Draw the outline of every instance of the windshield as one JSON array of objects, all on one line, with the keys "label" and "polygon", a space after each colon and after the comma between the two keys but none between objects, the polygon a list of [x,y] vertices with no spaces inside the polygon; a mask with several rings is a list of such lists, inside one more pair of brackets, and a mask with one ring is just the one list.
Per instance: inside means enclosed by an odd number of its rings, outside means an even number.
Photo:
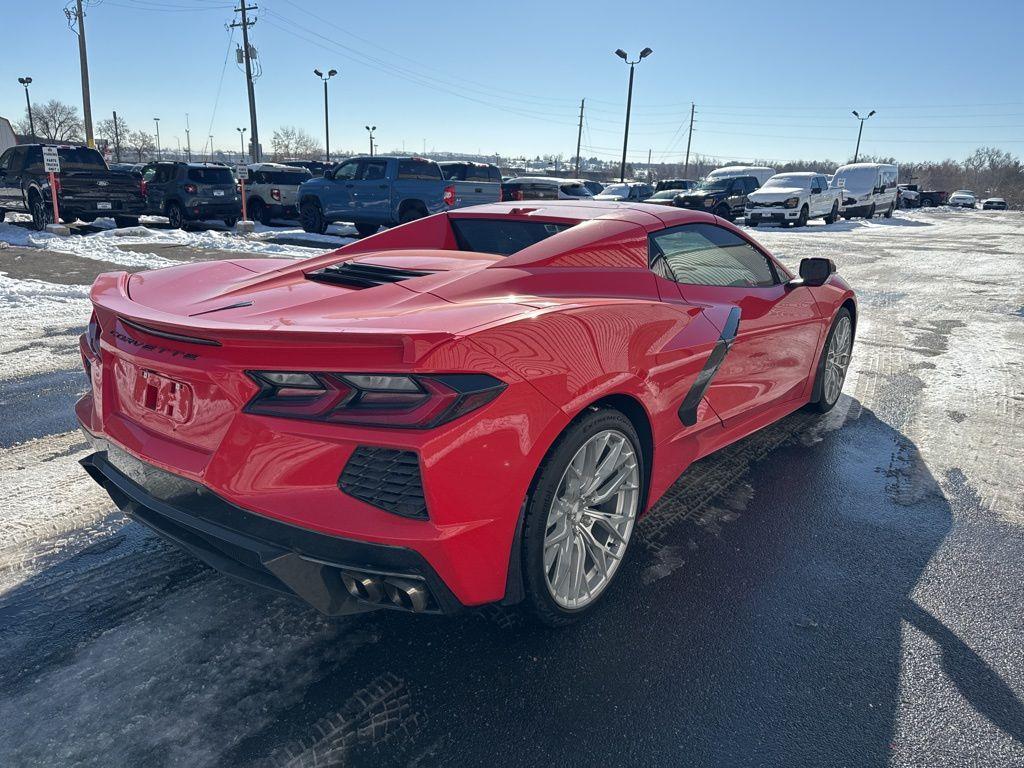
[{"label": "windshield", "polygon": [[731,178],[720,178],[718,179],[707,179],[697,185],[696,189],[707,191],[724,191],[730,188],[732,180]]},{"label": "windshield", "polygon": [[234,178],[231,170],[226,167],[195,167],[189,168],[187,176],[190,181],[207,184],[234,184]]},{"label": "windshield", "polygon": [[672,199],[682,190],[674,189],[669,189],[667,190],[659,191],[650,198],[647,199]]},{"label": "windshield", "polygon": [[854,168],[838,171],[835,176],[833,181],[832,186],[837,187],[841,187],[858,193],[871,191],[875,187],[878,174],[875,168],[868,167],[866,168]]},{"label": "windshield", "polygon": [[570,224],[552,223],[503,219],[452,218],[451,224],[460,250],[501,255],[510,255],[537,243],[570,227]]},{"label": "windshield", "polygon": [[808,187],[810,183],[810,177],[801,175],[780,175],[770,178],[763,186],[764,189],[775,188]]},{"label": "windshield", "polygon": [[628,196],[630,191],[629,186],[624,184],[614,184],[605,187],[602,192],[603,195]]},{"label": "windshield", "polygon": [[312,174],[308,170],[302,169],[303,170],[285,171],[277,170],[263,171],[259,171],[254,174],[260,182],[266,183],[287,185],[292,184],[300,184],[307,179],[312,178]]}]

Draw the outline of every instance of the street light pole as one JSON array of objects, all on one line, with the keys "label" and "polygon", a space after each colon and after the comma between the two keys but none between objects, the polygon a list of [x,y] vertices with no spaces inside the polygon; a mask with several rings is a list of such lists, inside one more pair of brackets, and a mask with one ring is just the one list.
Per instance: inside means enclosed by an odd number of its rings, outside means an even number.
[{"label": "street light pole", "polygon": [[29,92],[29,86],[32,82],[32,78],[27,76],[25,77],[19,77],[18,82],[23,85],[25,91],[26,103],[30,128],[30,132],[33,137],[35,136],[34,123],[30,99]]},{"label": "street light pole", "polygon": [[864,122],[875,114],[875,110],[870,111],[866,117],[861,117],[855,109],[852,113],[859,121],[859,126],[857,142],[853,163],[857,162],[859,154],[859,149],[863,130]]},{"label": "street light pole", "polygon": [[160,117],[153,117],[156,129],[156,147],[157,157],[158,161],[162,159],[161,145],[160,138],[159,125]]},{"label": "street light pole", "polygon": [[239,132],[240,137],[240,141],[242,162],[244,162],[245,153],[245,147],[244,134],[247,129],[239,127],[235,129]]},{"label": "street light pole", "polygon": [[629,76],[627,102],[624,134],[622,160],[620,167],[620,182],[624,181],[627,153],[631,106],[635,64],[650,55],[653,51],[648,47],[641,51],[637,60],[631,61],[628,59],[628,55],[623,49],[617,49],[614,53],[630,66]]},{"label": "street light pole", "polygon": [[188,163],[192,161],[191,149],[190,136],[189,113],[185,113],[186,121],[186,130],[185,128],[186,138],[187,157]]},{"label": "street light pole", "polygon": [[325,158],[327,163],[330,163],[329,125],[328,88],[327,81],[334,76],[338,74],[336,69],[330,69],[326,75],[318,69],[315,69],[313,73],[323,81],[324,99],[325,144]]},{"label": "street light pole", "polygon": [[365,127],[369,134],[369,141],[370,157],[374,156],[374,131],[378,128],[374,125],[372,127],[368,125]]}]

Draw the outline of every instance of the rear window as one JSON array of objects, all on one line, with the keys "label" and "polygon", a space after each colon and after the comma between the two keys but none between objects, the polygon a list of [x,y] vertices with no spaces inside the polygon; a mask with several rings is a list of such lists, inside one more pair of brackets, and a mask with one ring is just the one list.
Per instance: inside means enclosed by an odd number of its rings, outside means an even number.
[{"label": "rear window", "polygon": [[443,175],[446,180],[466,180],[466,165],[459,163],[457,164],[439,164]]},{"label": "rear window", "polygon": [[400,160],[398,164],[398,179],[409,180],[442,180],[443,178],[440,168],[437,164],[428,160],[411,159],[407,160]]},{"label": "rear window", "polygon": [[450,221],[460,250],[503,255],[511,255],[569,228],[570,224],[501,219],[454,218]]},{"label": "rear window", "polygon": [[285,185],[297,185],[308,179],[312,178],[312,174],[308,170],[303,169],[292,171],[270,170],[259,171],[253,174],[257,183],[265,183]]},{"label": "rear window", "polygon": [[561,192],[572,197],[583,197],[588,198],[592,196],[589,190],[582,183],[571,183],[559,185]]},{"label": "rear window", "polygon": [[[87,147],[59,147],[58,152],[62,172],[73,171],[86,171],[107,170],[107,165],[98,151]],[[29,167],[42,166],[43,162],[41,148],[35,147],[29,150]]]},{"label": "rear window", "polygon": [[206,184],[234,184],[234,178],[231,170],[225,167],[219,167],[197,168],[193,167],[188,169],[187,178],[191,181]]}]

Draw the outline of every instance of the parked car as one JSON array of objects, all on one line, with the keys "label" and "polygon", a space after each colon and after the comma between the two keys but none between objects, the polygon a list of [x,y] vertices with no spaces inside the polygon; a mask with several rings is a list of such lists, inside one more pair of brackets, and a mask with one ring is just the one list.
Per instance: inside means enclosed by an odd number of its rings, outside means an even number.
[{"label": "parked car", "polygon": [[883,212],[886,218],[890,218],[896,208],[898,168],[891,164],[865,163],[845,165],[837,169],[832,184],[842,191],[841,213],[844,219],[856,217],[873,218],[877,212]]},{"label": "parked car", "polygon": [[106,272],[91,286],[93,313],[80,344],[89,387],[74,408],[92,449],[81,464],[124,512],[228,575],[296,597],[332,616],[388,607],[418,613],[456,613],[465,606],[522,602],[545,623],[565,625],[597,607],[627,560],[635,525],[692,463],[803,407],[827,413],[840,399],[858,321],[855,296],[828,258],[804,258],[797,278],[745,232],[705,213],[623,204],[612,207],[551,201],[528,207],[505,203],[451,211],[355,242],[318,258],[202,262],[140,273]]},{"label": "parked car", "polygon": [[948,193],[944,191],[928,190],[921,190],[917,184],[899,184],[898,189],[898,207],[903,208],[934,207],[947,204]]},{"label": "parked car", "polygon": [[572,181],[576,181],[580,183],[593,195],[597,195],[602,193],[606,185],[596,181],[585,179],[575,179]]},{"label": "parked car", "polygon": [[659,192],[667,190],[676,190],[683,191],[691,189],[697,186],[698,182],[691,179],[664,179],[656,182],[654,191]]},{"label": "parked car", "polygon": [[686,190],[678,189],[665,189],[654,193],[651,197],[647,198],[643,202],[651,204],[659,205],[676,206],[675,200],[678,195],[682,194]]},{"label": "parked car", "polygon": [[322,176],[327,169],[333,167],[333,164],[326,163],[322,161],[312,160],[284,160],[280,164],[292,167],[303,168],[310,171],[311,175],[315,177]]},{"label": "parked car", "polygon": [[764,183],[776,173],[773,168],[752,166],[728,166],[711,171],[705,178],[705,181],[709,181],[730,178],[752,176],[757,179],[758,186]]},{"label": "parked car", "polygon": [[507,201],[532,200],[548,200],[563,199],[588,200],[594,197],[582,181],[552,177],[517,177],[502,185],[502,200]]},{"label": "parked car", "polygon": [[496,165],[464,161],[439,162],[445,179],[451,182],[455,189],[455,207],[460,207],[501,201],[502,185],[500,171]]},{"label": "parked car", "polygon": [[653,187],[649,184],[641,182],[611,183],[604,188],[601,194],[593,196],[595,200],[630,202],[638,202],[648,199],[654,192]]},{"label": "parked car", "polygon": [[677,195],[675,204],[679,207],[710,212],[729,221],[743,215],[748,195],[760,187],[760,183],[755,176],[726,176],[714,178],[709,177],[695,188]]},{"label": "parked car", "polygon": [[[59,145],[58,149],[61,171],[56,175],[58,204],[61,218],[69,223],[79,219],[88,223],[100,217],[112,217],[118,227],[137,225],[139,214],[146,212],[139,178],[109,170],[101,154],[94,149],[85,146]],[[33,228],[40,230],[53,221],[52,197],[48,175],[44,170],[42,144],[24,144],[9,148],[0,155],[0,222],[8,211],[31,214]]]},{"label": "parked car", "polygon": [[313,177],[307,168],[276,163],[255,163],[248,165],[249,177],[246,183],[246,201],[247,213],[250,218],[269,225],[273,219],[294,219],[298,217],[298,191],[301,184]]},{"label": "parked car", "polygon": [[803,226],[812,218],[823,218],[828,225],[834,223],[839,218],[841,191],[837,188],[829,187],[825,175],[811,172],[793,172],[774,175],[758,189],[748,194],[745,209],[745,223],[753,227],[768,222],[784,225]]},{"label": "parked car", "polygon": [[1004,198],[998,197],[991,197],[983,201],[982,206],[983,210],[1008,210],[1008,205]]},{"label": "parked car", "polygon": [[305,232],[323,233],[331,222],[340,221],[352,223],[361,236],[373,234],[382,226],[392,226],[409,222],[455,206],[455,185],[445,180],[438,164],[432,160],[411,156],[358,156],[347,159],[334,168],[326,170],[322,178],[314,178],[302,184],[299,191],[300,219]]},{"label": "parked car", "polygon": [[241,199],[234,174],[228,166],[218,163],[192,163],[176,161],[159,161],[145,165],[142,172],[142,181],[148,214],[166,216],[172,228],[185,228],[191,222],[219,219],[228,227],[234,227],[241,215]]},{"label": "parked car", "polygon": [[950,195],[947,202],[950,207],[961,207],[973,209],[977,207],[977,197],[974,192],[967,190],[957,190]]}]

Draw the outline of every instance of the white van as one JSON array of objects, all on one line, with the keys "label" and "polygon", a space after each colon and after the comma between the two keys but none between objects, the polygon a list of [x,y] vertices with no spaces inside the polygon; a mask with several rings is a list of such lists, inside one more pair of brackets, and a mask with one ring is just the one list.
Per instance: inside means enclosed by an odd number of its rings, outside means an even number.
[{"label": "white van", "polygon": [[748,176],[752,176],[756,178],[759,185],[763,185],[767,180],[777,174],[774,169],[767,167],[733,166],[729,166],[714,170],[705,177],[708,182],[712,180]]},{"label": "white van", "polygon": [[15,133],[11,124],[8,119],[0,116],[0,153],[13,146],[17,143]]},{"label": "white van", "polygon": [[891,164],[858,163],[841,166],[836,172],[831,185],[842,190],[841,214],[846,219],[861,216],[869,219],[881,211],[887,219],[891,217],[897,203],[897,190],[898,167]]}]

